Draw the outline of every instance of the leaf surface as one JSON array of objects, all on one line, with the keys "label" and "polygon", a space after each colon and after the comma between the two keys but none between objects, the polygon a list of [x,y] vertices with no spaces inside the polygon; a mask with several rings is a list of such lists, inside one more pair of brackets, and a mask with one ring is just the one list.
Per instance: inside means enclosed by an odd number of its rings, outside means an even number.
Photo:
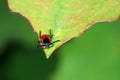
[{"label": "leaf surface", "polygon": [[59,40],[60,40],[60,42],[56,42],[53,47],[52,47],[48,49],[43,49],[47,58],[49,58],[53,51],[59,47],[64,43],[73,38],[76,37],[80,36],[84,31],[97,22],[101,22],[106,21],[108,22],[116,20],[119,17],[120,13],[120,0],[8,0],[8,4],[11,11],[16,12],[20,14],[26,18],[30,23],[32,27],[37,34],[39,40],[39,32],[41,29],[43,35],[44,34],[49,34],[49,30],[51,29],[54,36],[53,37],[52,41]]}]

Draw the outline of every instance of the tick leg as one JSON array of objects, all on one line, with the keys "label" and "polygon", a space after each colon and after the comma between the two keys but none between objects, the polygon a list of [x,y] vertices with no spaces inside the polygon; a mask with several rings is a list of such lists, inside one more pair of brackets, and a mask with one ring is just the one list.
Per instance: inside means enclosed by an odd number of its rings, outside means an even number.
[{"label": "tick leg", "polygon": [[38,45],[37,48],[42,47],[40,48],[46,49],[45,45]]},{"label": "tick leg", "polygon": [[38,40],[38,43],[42,43],[43,42]]},{"label": "tick leg", "polygon": [[60,41],[61,40],[57,40],[51,43],[49,44],[53,44]]},{"label": "tick leg", "polygon": [[41,30],[39,30],[39,35],[40,41],[38,41],[38,43],[42,43],[41,38]]},{"label": "tick leg", "polygon": [[42,46],[38,45],[37,48],[41,47],[42,48],[44,49],[45,48],[44,45],[40,45]]},{"label": "tick leg", "polygon": [[40,43],[40,41],[37,42]]},{"label": "tick leg", "polygon": [[53,47],[53,44],[51,43],[48,45],[51,47]]},{"label": "tick leg", "polygon": [[51,32],[51,28],[50,31],[50,36],[52,33]]},{"label": "tick leg", "polygon": [[50,30],[50,37],[52,40],[53,35],[51,31],[51,28]]},{"label": "tick leg", "polygon": [[41,37],[41,31],[40,29],[39,33],[40,39]]}]

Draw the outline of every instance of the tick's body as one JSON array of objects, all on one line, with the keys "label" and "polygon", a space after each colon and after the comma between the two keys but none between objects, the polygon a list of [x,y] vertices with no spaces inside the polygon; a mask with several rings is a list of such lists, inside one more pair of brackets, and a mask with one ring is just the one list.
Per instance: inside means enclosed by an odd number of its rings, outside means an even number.
[{"label": "tick's body", "polygon": [[[53,34],[51,34],[51,30],[50,29],[50,34],[48,35],[49,34],[45,34],[41,35],[41,30],[39,33],[40,37],[39,35],[40,40],[37,42],[43,47],[41,48],[46,49],[47,47],[47,49],[51,47],[52,47],[55,42],[59,42],[61,40],[57,40],[53,42],[51,42],[52,40]],[[39,45],[38,47],[40,47]]]},{"label": "tick's body", "polygon": [[41,36],[41,39],[42,43],[50,43],[51,38],[50,37],[49,35],[45,34]]},{"label": "tick's body", "polygon": [[49,46],[51,42],[51,39],[49,35],[45,34],[43,34],[40,39],[41,39],[42,46],[46,47],[47,48],[51,47]]}]

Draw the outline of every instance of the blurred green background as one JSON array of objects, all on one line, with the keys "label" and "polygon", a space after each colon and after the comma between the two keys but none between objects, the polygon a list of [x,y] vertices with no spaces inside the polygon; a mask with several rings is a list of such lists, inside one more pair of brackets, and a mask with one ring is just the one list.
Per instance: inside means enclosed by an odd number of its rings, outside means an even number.
[{"label": "blurred green background", "polygon": [[120,80],[120,19],[114,22],[108,23],[98,23],[94,25],[89,29],[80,37],[71,40],[66,43],[54,52],[54,54],[47,60],[42,50],[41,49],[37,49],[36,46],[38,45],[37,40],[37,35],[33,31],[28,21],[22,16],[18,14],[10,12],[7,5],[7,0],[0,0],[0,80]]}]

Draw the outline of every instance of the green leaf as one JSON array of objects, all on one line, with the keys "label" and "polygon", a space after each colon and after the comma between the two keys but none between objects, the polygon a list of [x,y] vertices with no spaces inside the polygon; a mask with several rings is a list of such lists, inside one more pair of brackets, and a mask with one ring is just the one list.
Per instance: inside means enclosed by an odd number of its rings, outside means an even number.
[{"label": "green leaf", "polygon": [[60,40],[60,42],[55,43],[54,46],[48,49],[44,49],[44,51],[46,55],[47,59],[52,54],[55,49],[59,47],[64,43],[73,38],[76,37],[80,36],[84,31],[97,22],[109,21],[108,22],[115,20],[119,17],[120,13],[120,0],[8,0],[8,4],[11,11],[16,12],[22,15],[29,20],[30,23],[34,30],[37,34],[39,40],[39,31],[41,30],[43,34],[49,34],[49,30],[51,29],[54,35],[53,37],[53,41],[58,40]]}]

